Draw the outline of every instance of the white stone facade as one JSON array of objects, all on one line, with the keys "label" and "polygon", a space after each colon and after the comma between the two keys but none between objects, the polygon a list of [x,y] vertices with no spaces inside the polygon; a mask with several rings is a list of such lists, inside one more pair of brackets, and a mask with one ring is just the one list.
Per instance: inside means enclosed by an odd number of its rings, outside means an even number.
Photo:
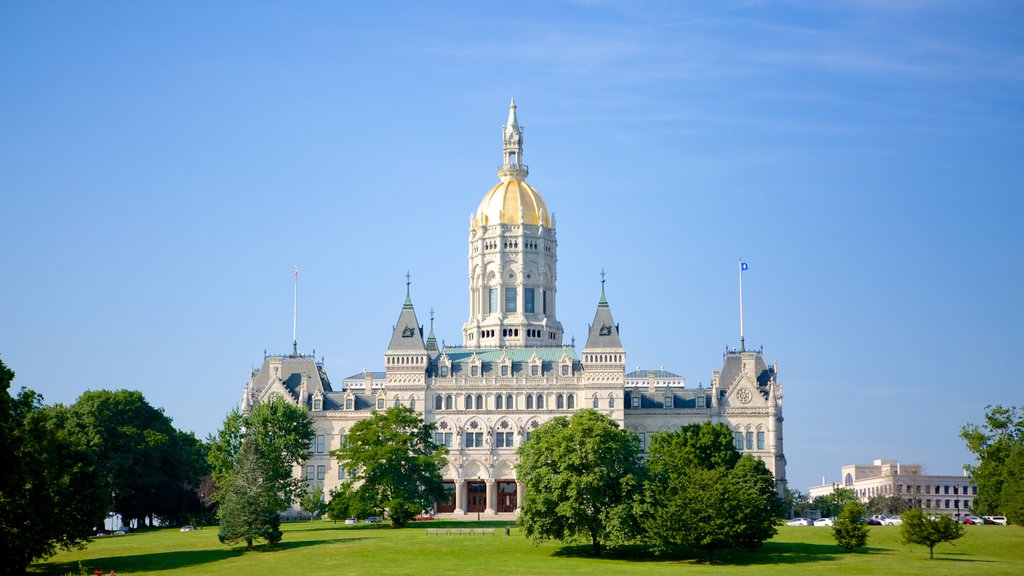
[{"label": "white stone facade", "polygon": [[384,356],[385,371],[355,374],[335,388],[316,359],[298,354],[266,357],[260,369],[252,373],[243,395],[243,411],[275,394],[310,408],[314,421],[313,456],[300,473],[330,491],[344,481],[344,472],[327,454],[338,446],[346,430],[375,410],[401,404],[415,408],[437,427],[436,441],[450,448],[449,462],[442,474],[452,493],[451,500],[437,504],[436,513],[451,516],[507,517],[516,514],[525,488],[516,482],[516,449],[529,438],[530,431],[551,418],[570,415],[578,409],[593,408],[641,436],[646,451],[649,435],[691,423],[722,422],[733,428],[738,448],[759,457],[775,475],[780,492],[785,483],[782,425],[782,393],[775,364],[768,366],[759,352],[729,350],[724,356],[722,370],[713,372],[710,387],[687,388],[682,377],[664,370],[639,370],[625,374],[626,354],[603,289],[582,353],[563,342],[563,329],[556,316],[557,246],[555,220],[537,191],[524,182],[528,171],[522,160],[522,131],[513,101],[503,131],[503,162],[498,172],[501,182],[487,193],[469,223],[469,317],[463,327],[463,345],[438,348],[432,326],[425,336],[408,293]]}]

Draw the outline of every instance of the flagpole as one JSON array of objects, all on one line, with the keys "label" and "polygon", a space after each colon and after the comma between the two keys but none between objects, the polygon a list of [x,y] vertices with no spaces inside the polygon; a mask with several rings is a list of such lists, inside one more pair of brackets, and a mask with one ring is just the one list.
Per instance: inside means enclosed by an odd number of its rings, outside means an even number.
[{"label": "flagpole", "polygon": [[293,266],[294,272],[294,287],[293,310],[293,357],[297,357],[297,339],[296,335],[297,319],[297,288],[298,270],[297,266]]},{"label": "flagpole", "polygon": [[745,346],[743,328],[743,289],[742,278],[743,266],[742,257],[739,260],[739,315],[740,327],[740,351],[745,353]]}]

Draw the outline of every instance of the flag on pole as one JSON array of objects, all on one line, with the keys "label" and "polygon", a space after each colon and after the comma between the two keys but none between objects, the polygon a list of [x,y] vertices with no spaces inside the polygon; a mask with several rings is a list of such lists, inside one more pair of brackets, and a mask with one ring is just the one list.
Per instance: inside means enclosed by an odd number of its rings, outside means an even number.
[{"label": "flag on pole", "polygon": [[741,271],[744,271],[748,270],[748,265],[746,262],[742,262],[741,260]]}]

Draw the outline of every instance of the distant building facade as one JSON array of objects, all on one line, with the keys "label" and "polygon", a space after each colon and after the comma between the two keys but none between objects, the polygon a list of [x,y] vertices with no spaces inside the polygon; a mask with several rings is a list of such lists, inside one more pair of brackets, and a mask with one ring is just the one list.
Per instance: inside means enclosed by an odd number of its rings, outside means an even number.
[{"label": "distant building facade", "polygon": [[320,483],[328,492],[346,480],[346,472],[330,455],[353,425],[373,412],[400,404],[414,408],[436,426],[436,442],[450,448],[449,463],[442,472],[449,495],[434,511],[454,518],[470,514],[498,517],[516,514],[526,488],[516,480],[517,448],[545,421],[586,408],[595,409],[641,437],[645,452],[652,433],[678,429],[681,425],[708,421],[725,423],[733,430],[736,447],[761,459],[775,476],[780,492],[786,481],[783,441],[782,389],[777,380],[777,366],[767,364],[759,351],[727,350],[721,371],[714,371],[709,387],[688,388],[681,376],[661,369],[625,371],[627,352],[606,296],[603,276],[594,318],[581,351],[563,341],[563,328],[558,318],[556,219],[538,192],[525,181],[529,170],[523,162],[523,133],[513,101],[502,134],[503,164],[498,168],[499,183],[487,192],[470,220],[468,233],[469,315],[462,329],[462,345],[437,346],[432,317],[426,334],[412,303],[410,284],[384,355],[384,370],[360,372],[332,385],[320,361],[303,354],[265,356],[262,366],[251,373],[243,394],[242,411],[276,395],[309,409],[314,421],[313,455],[300,472],[310,483]]},{"label": "distant building facade", "polygon": [[853,464],[842,466],[840,482],[809,487],[809,498],[830,494],[838,488],[851,489],[864,503],[876,496],[898,496],[904,499],[912,506],[929,513],[943,513],[956,516],[968,512],[978,491],[977,486],[965,475],[925,475],[921,464],[902,464],[894,460],[877,459],[871,465]]}]

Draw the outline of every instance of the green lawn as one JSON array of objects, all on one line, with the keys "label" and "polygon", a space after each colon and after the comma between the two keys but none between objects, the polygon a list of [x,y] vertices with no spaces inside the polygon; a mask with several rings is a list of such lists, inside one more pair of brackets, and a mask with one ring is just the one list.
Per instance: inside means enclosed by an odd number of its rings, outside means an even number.
[{"label": "green lawn", "polygon": [[[188,533],[170,529],[99,538],[82,551],[65,552],[32,567],[30,573],[60,576],[80,573],[79,565],[91,575],[95,570],[114,571],[120,576],[158,574],[162,576],[236,574],[252,576],[404,574],[421,576],[439,574],[520,574],[543,575],[602,574],[712,574],[718,575],[795,574],[926,574],[933,576],[947,574],[1024,575],[1024,528],[1012,526],[967,526],[967,534],[958,542],[938,545],[935,560],[929,560],[926,547],[900,545],[898,527],[872,527],[867,551],[847,555],[834,545],[829,528],[809,527],[782,527],[778,536],[756,552],[722,552],[710,566],[692,557],[653,558],[637,547],[614,551],[599,560],[586,555],[590,546],[568,547],[553,543],[533,547],[513,526],[511,538],[504,535],[505,523],[422,522],[398,531],[383,525],[347,526],[325,522],[285,524],[283,541],[277,547],[250,551],[220,545],[215,527]],[[495,535],[427,535],[425,527],[496,527]]]}]

